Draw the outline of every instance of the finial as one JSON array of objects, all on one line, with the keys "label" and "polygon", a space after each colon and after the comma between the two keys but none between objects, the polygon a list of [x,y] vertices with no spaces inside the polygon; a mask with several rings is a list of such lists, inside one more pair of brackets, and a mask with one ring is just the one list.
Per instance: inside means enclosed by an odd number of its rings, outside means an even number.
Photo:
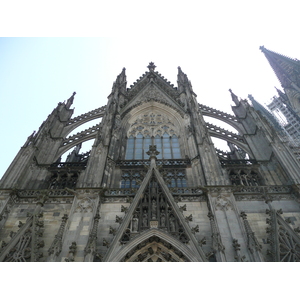
[{"label": "finial", "polygon": [[263,53],[265,49],[265,47],[264,46],[260,46],[259,48]]},{"label": "finial", "polygon": [[146,67],[148,67],[150,71],[154,71],[156,67],[154,63],[152,62],[150,62],[148,66]]},{"label": "finial", "polygon": [[149,151],[146,152],[146,154],[150,156],[150,159],[155,158],[156,160],[157,156],[157,155],[161,154],[159,153],[161,152],[157,151],[157,149],[156,145],[149,145]]},{"label": "finial", "polygon": [[77,95],[76,94],[76,92],[73,92],[73,96]]}]

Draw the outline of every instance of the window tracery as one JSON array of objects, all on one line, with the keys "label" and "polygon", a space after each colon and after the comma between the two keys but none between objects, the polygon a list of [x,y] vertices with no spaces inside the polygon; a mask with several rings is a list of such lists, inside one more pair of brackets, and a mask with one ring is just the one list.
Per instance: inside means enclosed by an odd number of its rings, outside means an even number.
[{"label": "window tracery", "polygon": [[230,170],[229,171],[229,178],[233,186],[234,185],[254,186],[258,186],[261,185],[261,181],[262,181],[259,175],[255,170],[249,169],[232,169]]},{"label": "window tracery", "polygon": [[144,177],[146,173],[145,171],[141,170],[124,170],[122,173],[121,178],[122,176],[121,184],[121,188],[138,188]]},{"label": "window tracery", "polygon": [[179,142],[175,126],[170,120],[161,114],[156,114],[152,113],[148,115],[144,114],[132,124],[128,134],[126,151],[125,158],[127,160],[139,160],[148,159],[148,155],[146,153],[149,149],[149,145],[157,145],[157,150],[161,153],[156,157],[159,159],[181,159],[181,154]]},{"label": "window tracery", "polygon": [[186,176],[185,169],[168,169],[161,172],[164,179],[168,187],[187,187]]},{"label": "window tracery", "polygon": [[50,179],[50,183],[49,188],[52,189],[63,189],[67,187],[70,188],[75,188],[76,184],[77,184],[78,176],[79,174],[76,172],[70,172],[66,171],[64,172],[55,172],[53,173]]}]

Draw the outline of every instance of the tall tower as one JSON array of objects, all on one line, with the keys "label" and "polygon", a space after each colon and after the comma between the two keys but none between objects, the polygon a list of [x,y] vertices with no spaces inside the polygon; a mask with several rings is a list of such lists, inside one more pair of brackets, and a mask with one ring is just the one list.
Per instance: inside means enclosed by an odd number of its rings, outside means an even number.
[{"label": "tall tower", "polygon": [[[0,261],[58,261],[62,262],[99,261],[110,262],[145,261],[149,262],[264,261],[298,261],[300,257],[300,239],[295,231],[300,224],[299,190],[300,182],[299,174],[300,166],[288,147],[281,140],[268,121],[244,100],[239,99],[230,89],[230,94],[234,103],[232,115],[198,103],[197,97],[186,74],[178,67],[177,88],[155,70],[157,66],[151,61],[147,71],[128,89],[125,67],[114,81],[107,105],[73,118],[74,112],[71,108],[75,93],[64,103],[59,103],[36,133],[30,136],[2,178],[0,185]],[[232,126],[238,133],[234,133],[205,121],[205,117],[212,117]],[[216,151],[211,137],[228,141],[230,152]],[[99,124],[78,133],[72,134],[79,126],[95,119],[99,119]],[[89,140],[94,140],[91,150],[85,153],[80,152],[82,144]],[[71,150],[65,162],[61,160],[62,155]]]},{"label": "tall tower", "polygon": [[265,55],[267,59],[274,71],[283,88],[283,92],[276,88],[278,96],[274,96],[271,102],[267,105],[270,110],[284,129],[288,141],[297,157],[300,158],[300,74],[300,62],[296,59],[292,59],[267,49],[262,46],[260,49]]},{"label": "tall tower", "polygon": [[290,107],[299,115],[300,113],[300,78],[299,74],[300,70],[300,60],[294,59],[288,57],[269,50],[262,46],[260,48],[265,55],[267,59],[275,73],[283,88],[286,95],[285,99]]}]

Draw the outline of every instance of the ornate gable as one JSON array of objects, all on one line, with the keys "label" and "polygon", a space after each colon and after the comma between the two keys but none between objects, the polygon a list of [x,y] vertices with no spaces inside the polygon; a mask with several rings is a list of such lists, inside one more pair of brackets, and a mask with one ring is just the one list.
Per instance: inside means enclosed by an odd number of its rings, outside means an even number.
[{"label": "ornate gable", "polygon": [[123,104],[121,108],[121,112],[122,116],[129,112],[132,108],[136,107],[146,102],[152,101],[164,104],[173,108],[183,116],[185,111],[185,104],[179,100],[179,95],[177,89],[159,73],[154,71],[155,67],[153,63],[150,63],[148,67],[150,71],[142,75],[127,91],[127,102]]},{"label": "ornate gable", "polygon": [[[114,238],[109,250],[103,261],[119,261],[122,259],[128,260],[134,254],[131,250],[138,245],[143,246],[152,242],[147,239],[151,237],[156,241],[155,245],[151,246],[151,250],[141,253],[142,257],[137,258],[140,262],[151,258],[151,251],[156,252],[155,261],[161,258],[161,261],[206,261],[206,256],[199,246],[194,235],[198,228],[191,228],[188,223],[192,220],[192,215],[184,217],[182,210],[175,201],[163,177],[158,170],[155,162],[156,158],[159,153],[156,149],[156,146],[149,146],[149,150],[147,153],[150,157],[150,166],[130,206],[126,212],[125,217],[121,219],[117,216],[115,221],[121,225],[116,229],[112,228],[111,231],[114,232]],[[167,250],[162,246],[170,243],[169,252],[165,254],[169,257],[169,260],[160,252]],[[194,253],[193,258],[188,254],[192,250]],[[182,260],[177,258],[182,256]],[[127,245],[121,247],[119,245]]]}]

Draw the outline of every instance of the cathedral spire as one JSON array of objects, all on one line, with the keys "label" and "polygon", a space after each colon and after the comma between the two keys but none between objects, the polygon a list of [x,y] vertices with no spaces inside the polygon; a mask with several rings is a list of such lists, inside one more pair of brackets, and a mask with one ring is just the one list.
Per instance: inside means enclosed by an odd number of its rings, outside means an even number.
[{"label": "cathedral spire", "polygon": [[288,88],[295,85],[299,87],[300,85],[300,63],[299,61],[266,49],[264,46],[261,46],[260,49],[265,55],[267,59],[274,71],[283,88]]}]

